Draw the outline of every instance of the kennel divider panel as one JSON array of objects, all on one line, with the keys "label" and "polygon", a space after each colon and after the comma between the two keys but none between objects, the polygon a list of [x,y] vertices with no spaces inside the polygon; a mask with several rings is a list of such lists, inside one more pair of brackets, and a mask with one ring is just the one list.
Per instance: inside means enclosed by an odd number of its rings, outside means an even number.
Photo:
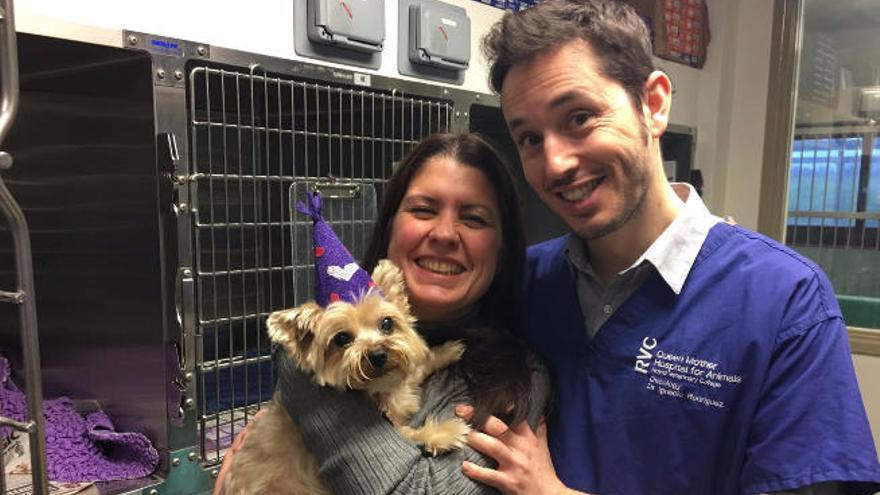
[{"label": "kennel divider panel", "polygon": [[[168,449],[166,398],[164,297],[160,269],[163,246],[158,237],[159,197],[156,168],[151,59],[146,53],[29,34],[18,33],[22,106],[7,143],[18,164],[9,171],[7,183],[21,204],[31,229],[44,397],[49,399],[64,395],[75,399],[96,400],[113,420],[116,430],[146,433],[160,452]],[[0,349],[5,351],[19,346],[8,311],[0,311]],[[0,286],[8,286],[12,254],[5,247],[0,250]],[[0,246],[7,246],[5,229],[0,227]],[[10,355],[15,369],[20,367],[19,355]]]},{"label": "kennel divider panel", "polygon": [[[202,62],[188,66],[189,132],[191,157],[190,196],[194,219],[193,227],[196,328],[194,335],[199,453],[206,464],[216,465],[236,433],[271,395],[274,384],[271,366],[271,347],[265,333],[265,318],[273,311],[292,306],[311,298],[313,280],[310,237],[304,223],[291,218],[290,190],[321,182],[353,183],[373,189],[380,198],[397,161],[419,140],[434,132],[451,130],[455,118],[452,100],[372,87],[368,88],[267,72],[252,64],[249,69]],[[365,205],[340,203],[329,202],[327,219],[357,259],[363,255],[372,225]]]}]

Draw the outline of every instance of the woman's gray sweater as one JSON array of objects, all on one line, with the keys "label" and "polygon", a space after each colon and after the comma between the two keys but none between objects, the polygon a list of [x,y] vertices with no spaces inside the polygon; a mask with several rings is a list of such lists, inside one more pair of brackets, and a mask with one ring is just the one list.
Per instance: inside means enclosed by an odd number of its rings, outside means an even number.
[{"label": "woman's gray sweater", "polygon": [[[316,458],[321,479],[333,493],[342,495],[355,494],[375,495],[394,494],[495,494],[495,489],[471,480],[462,474],[461,466],[464,459],[482,466],[494,466],[494,461],[469,448],[434,457],[426,454],[418,446],[401,436],[377,410],[375,404],[358,392],[341,392],[314,384],[310,377],[298,370],[292,359],[282,352],[276,352],[276,361],[278,381],[276,390],[285,408],[298,426],[306,447]],[[412,419],[411,426],[421,426],[429,415],[441,420],[454,417],[454,405],[471,403],[465,381],[451,367],[431,375],[423,385],[423,398],[421,408]],[[550,394],[549,378],[545,369],[536,358],[531,357],[522,365],[532,368],[531,399],[527,419],[533,428],[545,410]]]}]

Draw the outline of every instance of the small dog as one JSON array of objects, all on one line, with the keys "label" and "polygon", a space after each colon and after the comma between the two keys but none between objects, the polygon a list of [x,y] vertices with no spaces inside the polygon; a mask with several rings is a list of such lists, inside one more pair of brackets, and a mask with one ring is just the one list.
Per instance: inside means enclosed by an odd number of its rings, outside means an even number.
[{"label": "small dog", "polygon": [[[414,329],[415,320],[410,311],[402,273],[391,261],[381,260],[371,276],[385,297],[371,291],[354,304],[336,301],[324,308],[312,301],[295,308],[272,313],[267,322],[269,337],[286,350],[304,372],[311,373],[318,385],[364,391],[402,434],[433,455],[464,447],[469,426],[458,418],[437,422],[430,417],[422,428],[411,428],[408,421],[420,406],[420,385],[428,375],[459,360],[465,349],[460,341],[449,342],[431,349]],[[242,447],[234,456],[231,468],[223,482],[223,494],[228,495],[273,494],[330,494],[318,478],[316,462],[303,444],[297,428],[280,404],[277,391],[272,403],[258,421],[254,422]]]}]

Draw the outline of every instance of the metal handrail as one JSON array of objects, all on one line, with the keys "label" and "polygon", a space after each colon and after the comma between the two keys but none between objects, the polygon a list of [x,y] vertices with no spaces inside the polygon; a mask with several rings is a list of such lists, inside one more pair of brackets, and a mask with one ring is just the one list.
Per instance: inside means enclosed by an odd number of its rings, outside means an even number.
[{"label": "metal handrail", "polygon": [[0,75],[0,84],[2,84],[2,95],[0,95],[0,144],[4,141],[18,112],[19,102],[19,80],[16,36],[14,22],[14,12],[12,0],[3,0],[2,9],[0,13],[0,52],[2,68]]},{"label": "metal handrail", "polygon": [[[0,151],[0,207],[8,221],[13,239],[18,287],[14,292],[3,292],[11,296],[3,301],[18,305],[22,337],[22,347],[29,422],[24,424],[5,420],[4,424],[29,434],[33,485],[33,493],[43,495],[48,493],[44,419],[42,408],[42,388],[33,275],[32,255],[29,230],[22,211],[3,181],[2,172],[12,166],[13,160],[8,153]],[[19,76],[13,0],[3,0],[0,15],[0,101],[0,145],[1,147],[17,115],[19,104]],[[5,491],[4,474],[0,469],[0,491]]]}]

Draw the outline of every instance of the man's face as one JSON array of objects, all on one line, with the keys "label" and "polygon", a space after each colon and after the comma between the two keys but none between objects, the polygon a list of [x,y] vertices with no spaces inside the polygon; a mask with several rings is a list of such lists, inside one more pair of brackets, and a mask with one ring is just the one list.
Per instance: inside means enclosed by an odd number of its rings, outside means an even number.
[{"label": "man's face", "polygon": [[577,40],[540,54],[528,63],[514,66],[504,80],[501,93],[502,109],[522,162],[526,179],[543,201],[561,217],[577,235],[586,240],[597,239],[617,230],[639,211],[652,179],[649,141],[651,137],[646,126],[645,111],[638,111],[622,85],[602,74],[593,51],[586,42]]}]

